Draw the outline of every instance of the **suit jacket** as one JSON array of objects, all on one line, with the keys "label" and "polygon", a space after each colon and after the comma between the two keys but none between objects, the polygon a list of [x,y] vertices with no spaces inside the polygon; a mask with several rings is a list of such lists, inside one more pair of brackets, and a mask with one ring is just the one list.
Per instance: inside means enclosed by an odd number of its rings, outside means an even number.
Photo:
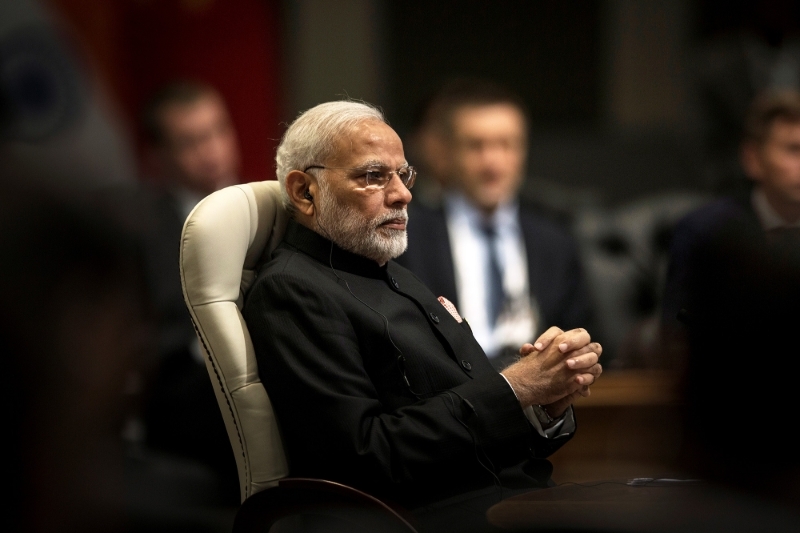
[{"label": "suit jacket", "polygon": [[[591,313],[589,296],[585,286],[576,245],[570,235],[555,223],[538,215],[529,208],[520,205],[519,213],[528,266],[528,284],[531,295],[535,297],[541,312],[541,329],[555,325],[565,330],[579,327],[590,328]],[[435,294],[445,296],[458,307],[454,262],[447,227],[446,215],[443,208],[430,208],[420,204],[409,206],[408,249],[397,261],[418,276]]]},{"label": "suit jacket", "polygon": [[552,467],[545,459],[569,438],[544,439],[532,428],[507,382],[493,369],[465,322],[458,323],[412,273],[392,261],[380,268],[374,261],[346,252],[306,227],[290,222],[283,242],[260,272],[245,302],[244,316],[253,340],[261,378],[269,393],[285,443],[291,475],[324,478],[345,483],[412,507],[494,484],[494,475],[511,488],[546,486]]},{"label": "suit jacket", "polygon": [[672,237],[669,263],[662,304],[662,320],[668,328],[680,327],[677,320],[677,314],[682,308],[690,313],[695,305],[689,301],[697,298],[693,287],[699,288],[705,281],[700,282],[700,276],[713,276],[726,270],[730,265],[723,261],[723,249],[739,248],[743,251],[746,245],[761,248],[767,246],[764,231],[754,210],[748,194],[734,197],[725,197],[703,206],[685,216],[676,226]]},{"label": "suit jacket", "polygon": [[145,263],[148,294],[157,328],[158,340],[157,351],[159,359],[170,357],[173,353],[186,351],[187,346],[197,342],[197,338],[183,296],[178,265],[181,233],[186,216],[180,204],[180,200],[173,191],[143,183],[129,192],[135,199],[136,210],[126,214],[139,234]]}]

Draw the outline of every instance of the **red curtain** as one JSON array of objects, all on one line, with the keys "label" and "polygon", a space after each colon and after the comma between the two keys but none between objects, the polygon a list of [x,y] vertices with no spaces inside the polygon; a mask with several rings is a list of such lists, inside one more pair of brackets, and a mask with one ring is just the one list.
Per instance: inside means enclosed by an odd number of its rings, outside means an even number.
[{"label": "red curtain", "polygon": [[[57,11],[75,28],[78,39],[88,53],[95,68],[123,110],[131,125],[137,126],[140,108],[149,95],[162,84],[177,78],[189,78],[207,82],[216,87],[226,99],[240,140],[242,151],[242,180],[247,181],[274,179],[273,156],[282,129],[279,125],[282,110],[280,71],[280,2],[273,0],[79,0],[50,0]],[[140,139],[140,131],[136,127],[136,136]]]}]

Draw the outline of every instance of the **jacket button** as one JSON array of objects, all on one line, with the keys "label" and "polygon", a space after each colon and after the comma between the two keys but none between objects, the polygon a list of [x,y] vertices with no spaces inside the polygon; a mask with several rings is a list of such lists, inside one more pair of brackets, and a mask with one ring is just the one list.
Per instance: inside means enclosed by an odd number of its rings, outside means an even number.
[{"label": "jacket button", "polygon": [[461,365],[465,370],[470,371],[472,367],[470,363],[468,361],[464,360],[462,360],[461,363]]},{"label": "jacket button", "polygon": [[435,314],[432,312],[428,314],[433,322],[438,324],[440,321],[439,317]]},{"label": "jacket button", "polygon": [[391,283],[395,289],[399,289],[399,285],[396,280],[392,277],[390,279]]}]

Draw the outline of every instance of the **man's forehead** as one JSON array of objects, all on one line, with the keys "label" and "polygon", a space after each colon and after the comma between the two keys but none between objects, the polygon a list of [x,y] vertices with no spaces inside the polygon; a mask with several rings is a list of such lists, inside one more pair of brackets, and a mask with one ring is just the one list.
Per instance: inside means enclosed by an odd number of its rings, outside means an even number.
[{"label": "man's forehead", "polygon": [[165,132],[170,133],[175,130],[198,127],[210,120],[228,120],[229,118],[225,104],[218,96],[211,93],[189,102],[174,102],[167,105],[161,110],[160,119]]},{"label": "man's forehead", "polygon": [[458,109],[452,116],[450,135],[453,140],[477,137],[495,136],[522,138],[527,137],[527,122],[523,113],[516,107],[510,104],[493,104],[489,105],[465,106]]},{"label": "man's forehead", "polygon": [[512,102],[497,101],[495,102],[486,102],[464,103],[453,108],[451,114],[453,115],[457,115],[464,112],[473,112],[510,111],[524,118],[525,114],[521,108]]},{"label": "man's forehead", "polygon": [[332,159],[340,161],[349,160],[352,166],[393,165],[397,162],[389,159],[404,158],[402,143],[394,130],[384,122],[377,120],[365,120],[357,123],[342,133],[337,139]]},{"label": "man's forehead", "polygon": [[160,110],[160,114],[177,114],[190,113],[203,108],[210,108],[226,111],[226,107],[222,97],[213,92],[206,92],[198,95],[194,98],[187,100],[175,100],[165,103]]}]

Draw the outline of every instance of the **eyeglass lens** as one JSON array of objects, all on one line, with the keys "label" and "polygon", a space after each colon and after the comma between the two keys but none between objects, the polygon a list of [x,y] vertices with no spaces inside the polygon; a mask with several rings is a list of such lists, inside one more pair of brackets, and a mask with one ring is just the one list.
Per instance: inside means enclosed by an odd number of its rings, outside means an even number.
[{"label": "eyeglass lens", "polygon": [[366,176],[367,184],[383,187],[391,180],[392,174],[396,173],[403,184],[410,189],[413,185],[416,173],[412,166],[395,171],[386,171],[382,172],[374,171],[367,172]]}]

